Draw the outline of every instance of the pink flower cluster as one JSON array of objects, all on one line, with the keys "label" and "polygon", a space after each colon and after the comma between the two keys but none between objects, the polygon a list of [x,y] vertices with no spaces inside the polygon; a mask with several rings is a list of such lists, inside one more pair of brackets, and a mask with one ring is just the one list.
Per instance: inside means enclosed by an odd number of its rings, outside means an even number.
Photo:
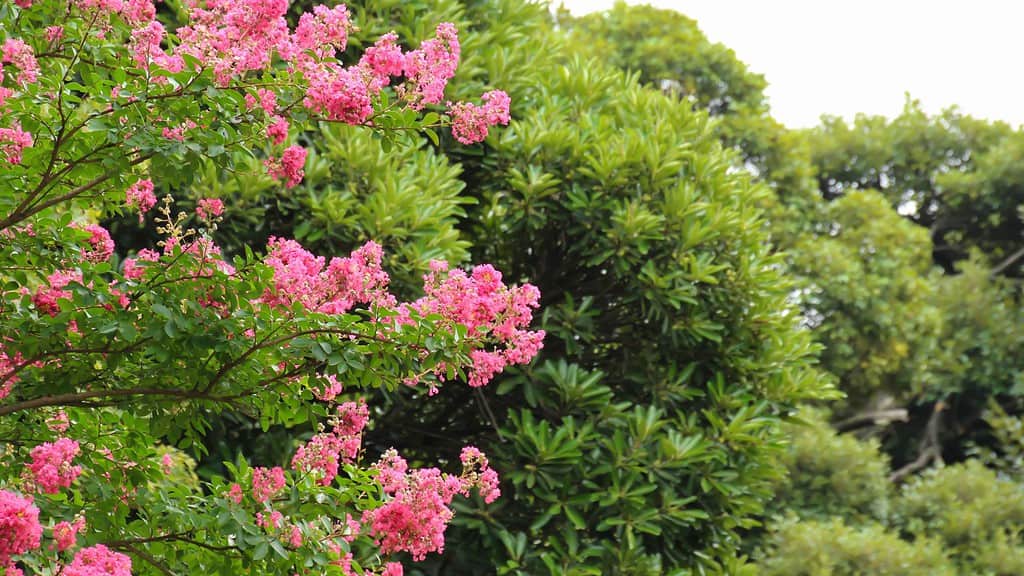
[{"label": "pink flower cluster", "polygon": [[76,544],[77,534],[85,528],[85,522],[84,518],[77,518],[74,522],[62,521],[57,523],[53,529],[53,537],[57,551],[63,551],[72,547]]},{"label": "pink flower cluster", "polygon": [[33,297],[33,301],[36,307],[40,312],[55,316],[60,312],[58,301],[62,299],[70,299],[72,295],[71,292],[64,289],[72,282],[82,283],[82,278],[81,273],[77,271],[58,271],[48,276],[48,285],[40,287]]},{"label": "pink flower cluster", "polygon": [[381,269],[382,251],[378,244],[369,242],[346,258],[332,258],[325,268],[325,259],[311,254],[296,241],[277,238],[271,238],[268,244],[268,252],[265,261],[274,271],[274,289],[268,289],[262,298],[263,302],[273,305],[288,306],[298,302],[310,310],[331,314],[346,313],[359,303],[393,307],[395,298],[387,291],[389,276]]},{"label": "pink flower cluster", "polygon": [[108,231],[101,226],[94,224],[84,226],[84,230],[90,233],[90,237],[87,240],[91,248],[84,251],[83,256],[88,261],[96,263],[107,261],[113,253],[115,245]]},{"label": "pink flower cluster", "polygon": [[15,493],[5,490],[0,490],[0,566],[9,570],[13,565],[10,557],[23,554],[39,547],[41,542],[42,528],[39,522],[39,509],[34,505],[32,497],[22,497]]},{"label": "pink flower cluster", "polygon": [[285,486],[286,482],[284,472],[281,467],[276,467],[269,469],[257,467],[253,469],[253,478],[252,483],[253,497],[256,502],[265,502],[269,500],[282,490]]},{"label": "pink flower cluster", "polygon": [[214,70],[215,77],[220,84],[225,85],[249,71],[259,71],[269,67],[274,53],[278,49],[286,58],[294,52],[293,43],[285,17],[288,7],[288,0],[208,0],[203,8],[197,3],[191,3],[189,24],[177,30],[180,43],[178,53],[192,56]]},{"label": "pink flower cluster", "polygon": [[19,379],[15,373],[15,371],[23,361],[23,356],[17,352],[9,355],[2,341],[0,341],[0,400],[9,395],[12,388],[17,383]]},{"label": "pink flower cluster", "polygon": [[490,468],[488,459],[480,450],[472,446],[465,446],[459,456],[464,468],[463,476],[464,483],[478,487],[479,493],[486,503],[490,504],[500,496],[499,479],[497,472]]},{"label": "pink flower cluster", "polygon": [[448,270],[446,262],[434,261],[431,265],[431,272],[425,276],[424,297],[399,309],[406,319],[411,310],[421,315],[437,314],[449,322],[466,325],[470,337],[490,336],[497,340],[497,346],[494,350],[477,349],[471,352],[472,367],[469,372],[469,385],[475,387],[483,386],[508,365],[529,363],[542,347],[545,334],[543,330],[535,331],[526,330],[532,319],[532,311],[539,306],[539,290],[531,284],[508,288],[502,281],[501,273],[489,265],[476,266],[469,275],[461,269]]},{"label": "pink flower cluster", "polygon": [[33,448],[30,454],[33,461],[29,464],[29,470],[36,485],[43,493],[50,494],[59,493],[61,488],[68,488],[82,472],[81,466],[72,465],[73,459],[78,455],[80,450],[78,442],[67,438],[62,438],[53,443],[45,442]]},{"label": "pink flower cluster", "polygon": [[222,215],[224,211],[224,205],[222,200],[217,198],[205,198],[199,200],[196,209],[196,214],[200,219],[209,221]]},{"label": "pink flower cluster", "polygon": [[336,416],[333,422],[333,429],[329,432],[317,434],[306,444],[298,448],[292,460],[292,468],[298,471],[315,473],[319,476],[318,481],[322,486],[328,486],[337,475],[340,463],[354,461],[361,446],[361,434],[369,419],[369,411],[364,401],[357,402],[345,402],[338,407]]},{"label": "pink flower cluster", "polygon": [[140,224],[143,220],[143,215],[151,209],[156,203],[157,199],[154,193],[154,185],[151,179],[140,179],[126,190],[126,205],[131,208],[138,209]]},{"label": "pink flower cluster", "polygon": [[[145,69],[149,69],[151,65],[155,65],[172,73],[183,71],[185,64],[184,59],[179,55],[170,55],[163,51],[161,45],[166,35],[166,30],[160,22],[152,20],[131,32],[131,45],[133,49],[133,58],[138,66]],[[158,76],[154,81],[162,82]]]},{"label": "pink flower cluster", "polygon": [[72,562],[62,570],[61,576],[131,576],[131,560],[128,556],[111,550],[102,544],[101,544],[79,550],[75,555]]},{"label": "pink flower cluster", "polygon": [[[0,152],[8,163],[17,165],[21,163],[24,149],[33,146],[33,139],[30,133],[21,129],[20,125],[16,124],[9,128],[0,128]],[[0,87],[0,104],[2,104],[2,87]]]},{"label": "pink flower cluster", "polygon": [[479,486],[487,502],[492,502],[500,493],[497,488],[498,476],[488,467],[486,457],[474,448],[468,447],[462,451],[463,466],[474,468],[462,477],[445,474],[434,468],[409,470],[406,461],[393,450],[387,451],[375,466],[381,486],[390,499],[382,507],[364,512],[363,522],[369,526],[369,532],[384,553],[409,552],[415,561],[422,561],[429,552],[443,552],[445,530],[453,515],[449,506],[456,493],[467,497],[472,487]]},{"label": "pink flower cluster", "polygon": [[469,145],[483,141],[488,134],[489,127],[499,124],[507,125],[510,119],[510,98],[505,92],[498,90],[485,93],[482,98],[484,105],[480,106],[465,102],[460,102],[450,106],[450,112],[452,119],[452,133],[456,140],[463,144]]},{"label": "pink flower cluster", "polygon": [[307,153],[305,149],[298,145],[292,145],[284,150],[280,158],[272,157],[266,159],[264,163],[270,176],[280,180],[284,180],[286,188],[291,188],[297,185],[304,178],[304,172],[303,168],[305,164]]},{"label": "pink flower cluster", "polygon": [[11,64],[18,68],[19,72],[15,81],[23,86],[35,83],[38,79],[40,69],[32,48],[22,40],[15,38],[8,38],[0,47],[0,81],[3,77],[3,64]]},{"label": "pink flower cluster", "polygon": [[412,87],[407,89],[403,86],[401,91],[408,98],[413,109],[421,109],[424,105],[441,103],[443,97],[443,93],[448,81],[454,76],[460,57],[460,45],[458,40],[456,27],[450,23],[442,23],[437,26],[435,38],[423,42],[420,48],[407,54],[405,60],[404,72]]}]

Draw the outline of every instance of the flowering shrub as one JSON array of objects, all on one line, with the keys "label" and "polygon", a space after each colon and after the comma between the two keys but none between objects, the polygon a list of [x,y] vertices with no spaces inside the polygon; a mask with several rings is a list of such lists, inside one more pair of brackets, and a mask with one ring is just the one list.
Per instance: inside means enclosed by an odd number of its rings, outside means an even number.
[{"label": "flowering shrub", "polygon": [[[440,105],[461,54],[456,28],[444,22],[418,49],[404,50],[395,34],[386,34],[350,66],[338,60],[353,26],[345,6],[318,6],[288,26],[285,0],[210,1],[187,4],[177,23],[148,0],[22,0],[0,3],[0,449],[0,574],[107,575],[189,573],[402,574],[401,554],[416,560],[442,550],[453,498],[477,493],[488,504],[500,495],[498,476],[480,451],[467,446],[455,471],[411,467],[393,450],[372,464],[361,443],[374,411],[361,397],[361,389],[413,387],[432,394],[452,379],[481,387],[507,365],[527,363],[538,352],[544,333],[528,330],[540,294],[531,286],[506,286],[490,265],[463,272],[438,261],[424,280],[424,298],[403,303],[390,292],[380,246],[370,241],[345,257],[317,257],[293,240],[272,237],[262,257],[251,250],[229,260],[214,239],[226,207],[219,198],[201,198],[192,212],[178,212],[169,198],[158,206],[158,191],[188,184],[192,167],[209,160],[230,171],[238,150],[262,157],[266,172],[287,188],[302,181],[306,156],[303,131],[325,121],[364,126],[387,139],[449,123]],[[285,462],[229,463],[230,475],[199,483],[172,449],[199,449],[210,417],[226,409],[251,416],[264,427],[313,425],[317,432]],[[451,104],[453,131],[464,144],[481,141],[491,125],[508,123],[508,96],[492,90],[481,113],[468,104]],[[158,245],[125,255],[96,218],[138,217],[144,223],[148,214],[157,223]]]}]

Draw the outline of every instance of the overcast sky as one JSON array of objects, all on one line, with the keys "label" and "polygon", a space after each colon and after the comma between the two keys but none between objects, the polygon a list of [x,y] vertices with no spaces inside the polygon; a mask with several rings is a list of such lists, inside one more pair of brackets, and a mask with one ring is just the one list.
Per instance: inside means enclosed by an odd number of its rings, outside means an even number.
[{"label": "overcast sky", "polygon": [[[790,127],[814,126],[822,113],[851,117],[858,112],[891,116],[900,113],[906,92],[923,103],[931,113],[954,104],[973,116],[1007,121],[1015,126],[1024,125],[1024,3],[1020,0],[886,0],[652,0],[644,3],[677,10],[695,19],[710,39],[732,48],[753,71],[764,75],[769,83],[768,94],[775,117]],[[608,9],[614,0],[563,0],[574,13]]]}]

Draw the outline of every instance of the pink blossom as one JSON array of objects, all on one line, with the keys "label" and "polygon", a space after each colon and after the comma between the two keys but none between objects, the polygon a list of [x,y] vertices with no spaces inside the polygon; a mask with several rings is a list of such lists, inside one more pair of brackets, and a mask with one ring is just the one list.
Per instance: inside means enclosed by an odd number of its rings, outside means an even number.
[{"label": "pink blossom", "polygon": [[15,0],[15,4],[24,9],[30,8],[32,5],[32,0]]},{"label": "pink blossom", "polygon": [[0,490],[0,565],[9,563],[12,556],[22,554],[39,547],[42,534],[42,528],[39,522],[39,510],[33,503],[32,496],[23,497],[6,490]]},{"label": "pink blossom", "polygon": [[314,396],[319,400],[326,402],[331,402],[343,391],[343,385],[338,381],[336,376],[332,375],[328,375],[323,378],[326,380],[326,384],[320,389],[313,389]]},{"label": "pink blossom", "polygon": [[237,504],[241,504],[243,497],[243,493],[242,489],[240,485],[236,483],[231,485],[228,491],[225,495],[225,498]]},{"label": "pink blossom", "polygon": [[283,489],[286,482],[283,469],[280,467],[276,467],[269,469],[257,467],[253,469],[253,497],[258,502],[264,502],[270,499]]},{"label": "pink blossom", "polygon": [[329,486],[337,475],[341,458],[340,453],[342,448],[340,438],[332,434],[317,434],[307,443],[297,449],[292,461],[292,468],[298,471],[310,473],[315,471],[319,477],[317,481],[320,485]]},{"label": "pink blossom", "polygon": [[469,274],[459,269],[449,270],[446,262],[431,262],[431,272],[424,277],[424,297],[414,302],[399,306],[399,321],[411,322],[410,313],[415,312],[422,315],[438,314],[445,322],[467,326],[469,336],[477,338],[489,337],[497,341],[493,350],[478,347],[470,353],[472,364],[469,371],[469,384],[474,387],[483,386],[510,364],[524,364],[530,362],[542,347],[544,332],[526,330],[532,319],[532,310],[538,306],[539,290],[528,284],[517,287],[508,287],[502,283],[500,273],[489,265],[478,266]]},{"label": "pink blossom", "polygon": [[72,563],[65,568],[60,576],[131,576],[131,560],[128,556],[113,551],[101,544],[79,550],[74,557]]},{"label": "pink blossom", "polygon": [[449,79],[453,77],[459,62],[460,50],[456,27],[450,23],[442,23],[437,26],[435,38],[423,42],[420,48],[406,54],[404,70],[412,88],[406,91],[412,109],[421,109],[424,105],[441,103],[443,97],[443,93]]},{"label": "pink blossom", "polygon": [[94,224],[88,224],[83,229],[91,234],[87,240],[91,248],[85,251],[83,255],[86,260],[97,263],[107,261],[113,253],[115,245],[108,231],[101,226]]},{"label": "pink blossom", "polygon": [[223,214],[224,208],[223,200],[216,198],[205,198],[199,200],[196,210],[198,217],[204,220],[210,220]]},{"label": "pink blossom", "polygon": [[82,280],[81,273],[76,271],[58,271],[48,276],[48,285],[39,288],[33,298],[33,302],[38,310],[51,316],[56,316],[60,310],[58,301],[62,299],[70,299],[72,296],[71,292],[63,289],[72,282],[76,282],[80,283]]},{"label": "pink blossom", "polygon": [[258,526],[263,528],[269,532],[270,530],[279,528],[283,521],[283,515],[280,511],[274,510],[267,516],[262,513],[256,513],[256,522]]},{"label": "pink blossom", "polygon": [[43,493],[50,494],[59,493],[61,488],[68,488],[82,472],[81,466],[72,465],[72,461],[79,453],[79,442],[66,438],[62,438],[53,443],[43,443],[33,448],[30,454],[33,461],[29,464],[29,469],[36,484]]},{"label": "pink blossom", "polygon": [[53,537],[57,551],[63,551],[76,545],[77,534],[85,528],[85,519],[80,517],[73,522],[62,521],[57,523],[53,529]]},{"label": "pink blossom", "polygon": [[289,53],[292,42],[284,16],[288,8],[288,0],[240,0],[235,2],[208,1],[203,9],[194,3],[190,12],[190,23],[176,30],[180,41],[179,51],[194,57],[213,69],[217,82],[223,86],[247,72],[266,69],[270,65],[273,53],[280,48]]},{"label": "pink blossom", "polygon": [[299,145],[294,145],[287,148],[280,159],[272,158],[268,158],[265,162],[269,175],[274,178],[286,181],[285,186],[289,188],[296,186],[301,181],[304,176],[303,167],[305,163],[307,151]]},{"label": "pink blossom", "polygon": [[460,102],[450,106],[450,112],[452,116],[452,134],[460,142],[467,145],[474,144],[482,141],[486,138],[490,126],[499,124],[507,125],[510,118],[509,110],[510,100],[505,92],[497,90],[485,93],[482,98],[484,102],[484,106],[477,106],[470,103]]},{"label": "pink blossom", "polygon": [[352,436],[360,434],[365,427],[369,420],[369,411],[365,401],[361,400],[358,402],[346,402],[338,406],[337,411],[337,423],[334,428],[334,432],[341,436]]},{"label": "pink blossom", "polygon": [[373,112],[370,87],[362,71],[354,68],[345,68],[335,65],[326,65],[304,71],[308,85],[303,103],[306,108],[323,115],[329,120],[355,125],[363,124]]},{"label": "pink blossom", "polygon": [[264,88],[260,88],[256,91],[259,97],[259,106],[268,114],[274,114],[277,107],[276,94],[271,90]]},{"label": "pink blossom", "polygon": [[394,562],[388,562],[384,567],[383,571],[381,572],[381,576],[404,576],[404,571],[403,567],[400,563]]},{"label": "pink blossom", "polygon": [[143,222],[143,215],[151,209],[156,203],[157,199],[154,193],[154,183],[149,179],[140,179],[127,189],[126,194],[126,206],[136,208],[139,212],[139,221]]},{"label": "pink blossom", "polygon": [[156,11],[153,0],[124,0],[120,12],[127,22],[133,27],[153,21]]},{"label": "pink blossom", "polygon": [[70,421],[67,413],[63,410],[58,410],[51,418],[47,419],[46,423],[49,430],[62,434],[68,430],[70,426]]},{"label": "pink blossom", "polygon": [[15,374],[15,372],[23,361],[21,353],[15,352],[9,355],[2,341],[0,341],[0,400],[8,396],[12,388],[20,380]]},{"label": "pink blossom", "polygon": [[301,531],[298,526],[293,525],[290,532],[289,541],[289,545],[293,548],[298,548],[302,546],[303,540]]},{"label": "pink blossom", "polygon": [[64,30],[62,26],[50,26],[45,29],[45,37],[48,43],[52,43],[59,42],[63,37]]},{"label": "pink blossom", "polygon": [[389,306],[394,304],[394,297],[387,292],[389,277],[381,268],[382,252],[379,245],[370,242],[352,253],[348,258],[332,258],[325,269],[325,259],[311,254],[295,241],[271,237],[268,246],[268,253],[265,261],[274,271],[274,288],[267,290],[262,298],[263,302],[273,305],[289,306],[298,301],[308,309],[329,314],[339,314],[347,312],[358,304]]},{"label": "pink blossom", "polygon": [[344,51],[347,45],[348,33],[352,27],[347,9],[344,5],[340,4],[332,8],[322,5],[315,6],[312,14],[307,12],[301,15],[293,36],[293,43],[302,50],[313,51],[319,59],[331,56],[338,51]]},{"label": "pink blossom", "polygon": [[17,165],[21,163],[23,150],[33,146],[33,139],[31,134],[21,129],[20,125],[16,124],[9,128],[0,128],[0,154],[2,154],[7,162]]},{"label": "pink blossom", "polygon": [[384,492],[392,497],[382,507],[364,512],[364,520],[369,526],[369,532],[383,553],[409,552],[414,561],[422,561],[429,552],[444,552],[444,532],[453,515],[449,505],[453,497],[463,489],[458,478],[443,474],[435,468],[417,469],[404,473],[404,461],[392,451],[387,452],[377,466]]},{"label": "pink blossom", "polygon": [[371,91],[378,91],[389,84],[392,76],[402,76],[405,64],[405,55],[397,44],[398,38],[394,31],[384,35],[372,46],[366,50],[360,60],[358,67],[370,74],[373,79],[371,83]]},{"label": "pink blossom", "polygon": [[0,61],[4,64],[12,64],[19,69],[19,73],[16,79],[19,84],[25,86],[37,82],[39,71],[39,66],[31,47],[22,40],[14,38],[8,38],[0,48]]},{"label": "pink blossom", "polygon": [[266,128],[266,135],[275,144],[281,144],[287,140],[289,128],[289,124],[287,120],[279,116],[275,116],[272,118],[273,122]]},{"label": "pink blossom", "polygon": [[185,132],[194,128],[197,126],[193,121],[189,119],[179,125],[172,127],[166,127],[162,129],[162,136],[165,138],[182,142],[185,140]]}]

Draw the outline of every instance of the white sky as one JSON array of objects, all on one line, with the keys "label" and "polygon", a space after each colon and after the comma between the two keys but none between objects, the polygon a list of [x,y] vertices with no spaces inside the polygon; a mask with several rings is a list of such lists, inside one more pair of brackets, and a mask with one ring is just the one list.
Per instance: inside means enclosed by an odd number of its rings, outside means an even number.
[{"label": "white sky", "polygon": [[[895,116],[902,110],[905,91],[920,101],[930,113],[955,104],[972,116],[1005,121],[1015,126],[1024,125],[1024,2],[1016,0],[650,0],[644,3],[675,9],[696,20],[709,39],[727,45],[755,72],[763,74],[769,83],[767,92],[775,118],[792,128],[814,126],[822,113],[851,117],[858,112]],[[614,0],[551,0],[554,5],[562,2],[576,14],[610,8]]]}]

